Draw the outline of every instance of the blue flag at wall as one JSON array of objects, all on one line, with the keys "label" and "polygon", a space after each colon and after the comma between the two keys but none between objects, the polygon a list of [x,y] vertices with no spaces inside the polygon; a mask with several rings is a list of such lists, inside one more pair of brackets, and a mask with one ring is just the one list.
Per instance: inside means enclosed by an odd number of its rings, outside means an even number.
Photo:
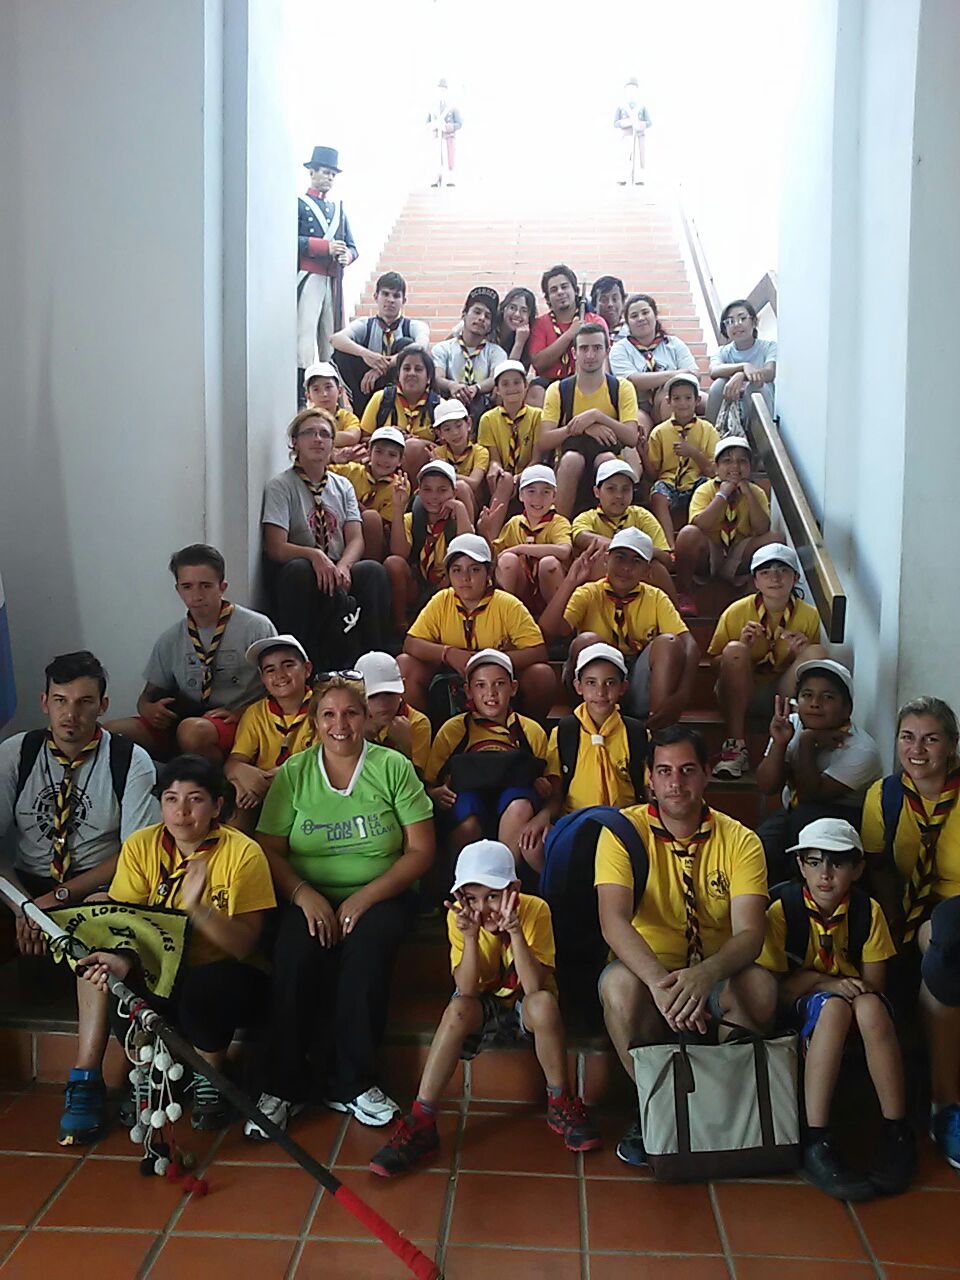
[{"label": "blue flag at wall", "polygon": [[16,706],[16,692],[6,603],[2,581],[0,578],[0,729],[13,717]]}]

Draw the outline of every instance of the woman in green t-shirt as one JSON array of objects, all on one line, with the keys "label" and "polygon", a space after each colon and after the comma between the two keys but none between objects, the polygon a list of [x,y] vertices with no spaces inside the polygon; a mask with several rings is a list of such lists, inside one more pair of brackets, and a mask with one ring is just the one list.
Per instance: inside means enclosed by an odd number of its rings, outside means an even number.
[{"label": "woman in green t-shirt", "polygon": [[[413,884],[429,869],[434,857],[433,807],[409,760],[399,752],[364,739],[367,706],[362,677],[354,671],[321,677],[309,710],[319,746],[289,758],[276,774],[261,813],[257,837],[268,859],[279,896],[287,900],[274,951],[271,1032],[260,1108],[282,1128],[308,1095],[308,1057],[318,1017],[331,1021],[331,1034],[323,1039],[333,1052],[325,1081],[327,1105],[374,1126],[388,1123],[399,1108],[376,1084],[376,1056],[385,1026],[392,967],[400,941],[414,918]],[[253,1139],[267,1136],[250,1122],[244,1132]]]}]

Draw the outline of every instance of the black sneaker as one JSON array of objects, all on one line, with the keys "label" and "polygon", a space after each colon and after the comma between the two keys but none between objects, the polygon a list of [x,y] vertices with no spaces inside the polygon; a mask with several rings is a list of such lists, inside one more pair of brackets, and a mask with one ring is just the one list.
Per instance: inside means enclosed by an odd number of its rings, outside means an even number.
[{"label": "black sneaker", "polygon": [[826,1137],[804,1147],[801,1174],[807,1181],[834,1198],[849,1201],[863,1201],[875,1195],[872,1183],[866,1176],[857,1174],[843,1165],[832,1138]]},{"label": "black sneaker", "polygon": [[646,1167],[648,1162],[639,1121],[636,1121],[618,1142],[616,1149],[616,1155],[622,1162],[635,1167]]},{"label": "black sneaker", "polygon": [[898,1126],[884,1125],[876,1153],[868,1174],[871,1183],[877,1192],[888,1195],[900,1194],[907,1190],[914,1174],[917,1161],[915,1136],[907,1123]]},{"label": "black sneaker", "polygon": [[407,1116],[399,1121],[388,1143],[375,1153],[369,1165],[370,1171],[382,1177],[393,1177],[409,1170],[432,1154],[439,1146],[439,1137],[435,1123],[419,1123],[413,1116]]},{"label": "black sneaker", "polygon": [[205,1077],[195,1071],[192,1085],[193,1101],[191,1123],[194,1130],[203,1131],[216,1131],[227,1127],[230,1121],[230,1108],[217,1088]]}]

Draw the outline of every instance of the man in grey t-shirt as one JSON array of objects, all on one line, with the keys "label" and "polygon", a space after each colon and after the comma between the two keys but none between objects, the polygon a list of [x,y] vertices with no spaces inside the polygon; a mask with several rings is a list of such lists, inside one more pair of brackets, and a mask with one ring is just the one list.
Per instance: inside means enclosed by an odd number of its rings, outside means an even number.
[{"label": "man in grey t-shirt", "polygon": [[477,286],[470,290],[464,303],[461,334],[433,346],[432,354],[436,367],[436,387],[445,397],[458,399],[467,406],[474,421],[490,406],[495,370],[507,357],[507,353],[497,344],[488,340],[488,335],[494,332],[499,305],[499,297],[496,291],[486,286]]},{"label": "man in grey t-shirt", "polygon": [[[11,836],[14,853],[13,880],[45,911],[77,904],[110,885],[122,842],[134,832],[159,820],[159,807],[153,792],[156,779],[153,763],[144,749],[101,728],[98,720],[108,707],[105,670],[92,653],[81,651],[56,657],[46,668],[46,688],[41,700],[48,726],[19,734],[0,743],[0,838]],[[77,983],[80,1024],[77,1062],[70,1075],[58,1139],[64,1146],[89,1141],[100,1131],[106,1098],[101,1069],[108,1033],[104,1007],[91,983],[82,980]],[[40,955],[45,949],[38,930],[20,915],[17,920],[17,942],[23,955]]]},{"label": "man in grey t-shirt", "polygon": [[186,617],[163,633],[155,643],[144,674],[145,684],[137,703],[137,716],[109,723],[108,727],[132,738],[157,756],[166,757],[179,751],[201,754],[220,763],[230,752],[240,716],[245,707],[263,695],[258,671],[244,661],[248,645],[278,633],[268,617],[226,601],[225,563],[219,550],[204,544],[193,544],[172,555],[169,566],[175,578],[177,592],[187,609]]},{"label": "man in grey t-shirt", "polygon": [[429,347],[430,337],[429,325],[423,321],[410,319],[402,314],[406,299],[406,281],[399,272],[389,271],[380,276],[376,283],[374,299],[378,311],[372,317],[358,317],[333,335],[334,360],[351,395],[354,412],[360,417],[373,391],[384,387],[394,379],[397,359],[401,351],[411,343]]}]

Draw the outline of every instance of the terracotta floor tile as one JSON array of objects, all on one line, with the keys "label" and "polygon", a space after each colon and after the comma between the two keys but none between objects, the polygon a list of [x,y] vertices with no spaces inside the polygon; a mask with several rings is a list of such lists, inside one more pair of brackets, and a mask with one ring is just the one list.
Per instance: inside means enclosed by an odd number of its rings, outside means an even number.
[{"label": "terracotta floor tile", "polygon": [[85,1147],[61,1147],[57,1141],[57,1133],[64,1106],[64,1099],[61,1091],[54,1093],[32,1090],[19,1096],[4,1114],[2,1127],[0,1131],[0,1147],[12,1151],[57,1153],[79,1157],[85,1154]]},{"label": "terracotta floor tile", "polygon": [[960,1191],[960,1173],[949,1165],[927,1135],[922,1135],[918,1143],[918,1169],[913,1183],[916,1188],[926,1187]]},{"label": "terracotta floor tile", "polygon": [[0,1222],[7,1226],[22,1226],[29,1222],[65,1177],[75,1169],[76,1162],[66,1158],[20,1155],[2,1155],[0,1159],[0,1186],[2,1193],[0,1200]]},{"label": "terracotta floor tile", "polygon": [[444,1271],[449,1280],[490,1280],[494,1276],[499,1280],[580,1280],[581,1274],[580,1256],[578,1252],[542,1251],[477,1247],[458,1245],[448,1249],[445,1256]]},{"label": "terracotta floor tile", "polygon": [[[131,1142],[128,1129],[120,1123],[118,1118],[114,1118],[107,1133],[90,1150],[91,1154],[97,1156],[125,1157],[138,1160],[142,1158],[143,1152],[142,1144],[135,1144]],[[175,1127],[175,1139],[178,1146],[195,1156],[198,1161],[204,1158],[220,1136],[218,1132],[204,1132],[194,1131],[191,1126],[188,1112]]]},{"label": "terracotta floor tile", "polygon": [[[334,1167],[339,1170],[349,1168],[367,1170],[370,1160],[375,1152],[386,1143],[393,1131],[393,1125],[376,1128],[362,1125],[352,1117],[335,1161]],[[455,1112],[439,1112],[437,1118],[441,1144],[433,1159],[418,1168],[449,1170],[453,1159],[459,1114]]]},{"label": "terracotta floor tile", "polygon": [[[425,1170],[392,1180],[385,1180],[371,1173],[358,1171],[345,1173],[344,1180],[355,1193],[381,1215],[396,1229],[412,1239],[436,1241],[449,1181],[447,1173]],[[321,1200],[308,1234],[315,1237],[344,1237],[363,1241],[369,1239],[369,1232],[327,1192]]]},{"label": "terracotta floor tile", "polygon": [[16,1239],[19,1233],[15,1230],[0,1230],[0,1260],[2,1260],[7,1251]]},{"label": "terracotta floor tile", "polygon": [[[309,1240],[305,1246],[295,1275],[297,1280],[410,1280],[411,1272],[383,1244],[351,1242]],[[428,1257],[433,1257],[433,1246],[418,1245]],[[456,1280],[455,1272],[450,1280]]]},{"label": "terracotta floor tile", "polygon": [[626,1165],[616,1157],[616,1145],[633,1121],[632,1113],[622,1110],[613,1111],[597,1108],[591,1112],[600,1129],[604,1144],[601,1150],[584,1155],[584,1174],[589,1178],[598,1177],[612,1177],[636,1180],[651,1180],[653,1176],[649,1168],[636,1168]]},{"label": "terracotta floor tile", "polygon": [[273,1167],[254,1165],[227,1165],[214,1162],[206,1175],[210,1188],[209,1194],[201,1199],[190,1198],[177,1225],[177,1234],[215,1232],[291,1235],[299,1234],[316,1188],[314,1180],[299,1168]]},{"label": "terracotta floor tile", "polygon": [[545,1101],[545,1084],[542,1070],[534,1053],[528,1049],[493,1049],[482,1053],[471,1062],[471,1097],[477,1099],[521,1101]]},{"label": "terracotta floor tile", "polygon": [[646,1180],[627,1181],[619,1179],[606,1181],[591,1179],[586,1182],[588,1214],[589,1245],[594,1250],[638,1250],[649,1252],[721,1253],[721,1247],[706,1187],[665,1185]]},{"label": "terracotta floor tile", "polygon": [[20,1092],[8,1092],[4,1091],[0,1093],[0,1115],[5,1114],[9,1109],[22,1095]]},{"label": "terracotta floor tile", "polygon": [[793,1257],[813,1257],[862,1260],[867,1256],[845,1206],[809,1186],[798,1183],[717,1183],[716,1194],[722,1220],[732,1252]]},{"label": "terracotta floor tile", "polygon": [[135,1275],[155,1237],[151,1234],[137,1234],[51,1231],[33,1230],[20,1244],[3,1270],[4,1280],[36,1280],[40,1276],[65,1275],[96,1276],[98,1280],[128,1280]]},{"label": "terracotta floor tile", "polygon": [[960,1276],[960,1267],[939,1268],[917,1267],[886,1264],[883,1269],[887,1280],[946,1280]]},{"label": "terracotta floor tile", "polygon": [[107,1228],[120,1227],[135,1230],[158,1230],[163,1227],[183,1194],[175,1185],[156,1177],[142,1178],[135,1162],[88,1157],[69,1184],[40,1221],[42,1226]]},{"label": "terracotta floor tile", "polygon": [[[745,1257],[735,1256],[735,1264],[738,1280],[810,1280],[812,1266],[808,1260],[779,1257]],[[842,1262],[834,1260],[822,1270],[833,1280],[874,1280],[875,1270],[871,1262]],[[929,1280],[935,1280],[934,1276],[928,1272]]]},{"label": "terracotta floor tile", "polygon": [[150,1273],[151,1280],[180,1280],[189,1275],[202,1276],[207,1280],[282,1280],[295,1245],[294,1241],[210,1238],[175,1234],[168,1239]]},{"label": "terracotta floor tile", "polygon": [[562,1249],[578,1249],[580,1241],[578,1189],[575,1179],[475,1173],[464,1173],[459,1177],[450,1233],[450,1243],[487,1243],[493,1230],[508,1230],[512,1243],[533,1248],[547,1246]]},{"label": "terracotta floor tile", "polygon": [[[880,1199],[856,1206],[855,1212],[878,1259],[883,1262],[956,1268],[960,1254],[957,1230],[944,1230],[944,1222],[957,1220],[956,1200],[953,1194],[936,1191],[912,1190],[891,1200]],[[904,1223],[909,1223],[909,1230],[904,1230]]]},{"label": "terracotta floor tile", "polygon": [[[323,1163],[327,1163],[346,1116],[320,1107],[312,1107],[292,1120],[289,1130],[291,1138]],[[252,1163],[295,1163],[277,1144],[270,1141],[251,1141],[244,1138],[242,1122],[230,1126],[217,1151],[217,1161]]]},{"label": "terracotta floor tile", "polygon": [[606,1255],[590,1253],[590,1280],[728,1280],[728,1270],[723,1258],[686,1256],[674,1257],[659,1255]]},{"label": "terracotta floor tile", "polygon": [[21,1028],[6,1028],[0,1028],[0,1080],[6,1085],[25,1085],[33,1079],[33,1040],[31,1031]]},{"label": "terracotta floor tile", "polygon": [[[460,1153],[460,1169],[464,1170],[496,1172],[502,1170],[518,1173],[576,1174],[576,1157],[565,1148],[562,1138],[548,1128],[542,1110],[539,1106],[533,1113],[480,1113],[469,1110]],[[593,1159],[595,1153],[587,1153],[584,1161]]]},{"label": "terracotta floor tile", "polygon": [[[382,1088],[404,1108],[409,1106],[415,1096],[429,1049],[428,1044],[405,1044],[388,1047],[384,1052]],[[459,1063],[448,1085],[444,1096],[448,1098],[460,1098],[463,1093],[463,1064]]]}]

